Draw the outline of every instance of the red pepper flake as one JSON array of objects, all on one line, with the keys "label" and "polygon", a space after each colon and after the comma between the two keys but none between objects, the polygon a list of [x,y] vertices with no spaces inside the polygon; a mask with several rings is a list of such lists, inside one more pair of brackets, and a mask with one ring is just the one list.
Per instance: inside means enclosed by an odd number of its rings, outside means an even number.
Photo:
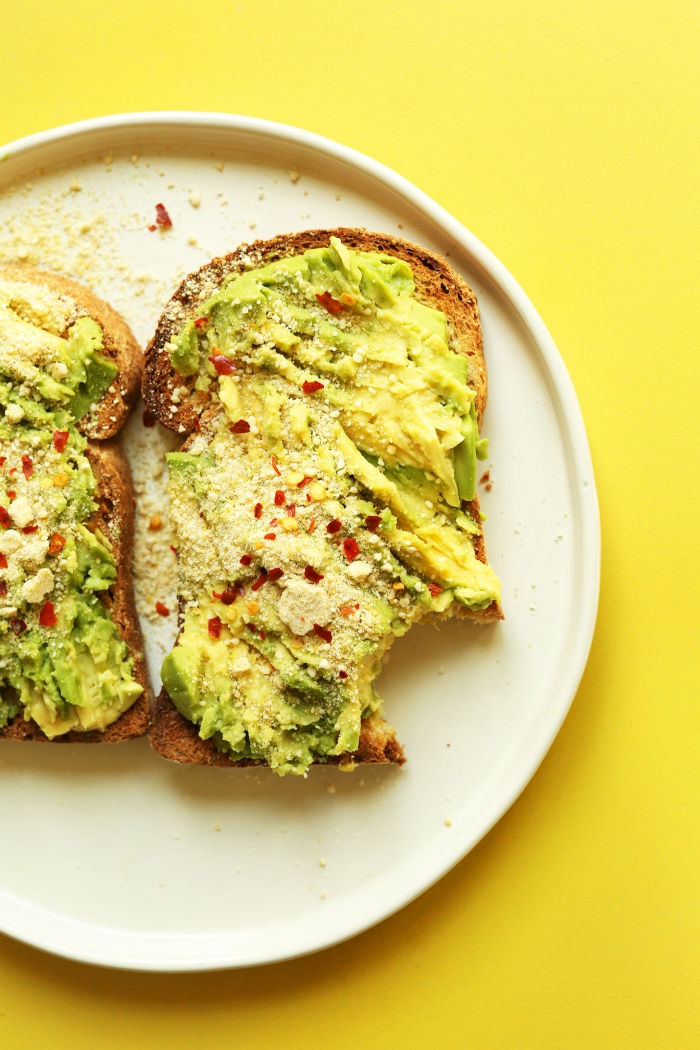
[{"label": "red pepper flake", "polygon": [[221,600],[224,605],[228,606],[234,603],[236,599],[237,595],[237,589],[229,586],[228,586],[221,595]]},{"label": "red pepper flake", "polygon": [[328,643],[332,642],[332,632],[314,622],[313,627],[314,633],[323,640]]},{"label": "red pepper flake", "polygon": [[284,571],[280,568],[274,568],[269,571],[267,578],[271,581],[275,581],[279,579],[284,575]]},{"label": "red pepper flake", "polygon": [[206,327],[208,323],[208,317],[200,317],[194,320],[194,325],[196,329],[200,330]]},{"label": "red pepper flake", "polygon": [[261,568],[260,574],[256,580],[252,585],[251,590],[256,591],[258,590],[263,586],[267,580],[268,576],[267,570]]},{"label": "red pepper flake", "polygon": [[365,522],[366,526],[370,532],[374,533],[377,529],[381,523],[381,518],[376,515],[370,515],[365,518]]},{"label": "red pepper flake", "polygon": [[275,540],[276,538],[276,534],[271,532],[264,535],[264,539],[271,540]]},{"label": "red pepper flake", "polygon": [[12,475],[16,473],[17,472],[17,468],[10,468],[8,472],[9,475]]},{"label": "red pepper flake", "polygon": [[236,364],[232,359],[222,354],[216,354],[207,358],[214,366],[217,373],[224,376],[231,375],[236,369]]},{"label": "red pepper flake", "polygon": [[253,556],[249,554],[244,554],[240,560],[240,564],[241,564],[247,567],[251,564],[253,560]]},{"label": "red pepper flake", "polygon": [[[6,581],[2,580],[0,583],[0,596],[6,596],[8,592],[8,586]],[[1,559],[6,563],[0,567],[7,568],[7,560],[4,554]]]},{"label": "red pepper flake", "polygon": [[55,430],[53,436],[53,441],[56,451],[60,453],[63,452],[67,444],[69,437],[69,432],[67,431]]},{"label": "red pepper flake", "polygon": [[256,503],[254,510],[254,515],[256,519],[261,518],[263,510],[263,505],[260,503]]},{"label": "red pepper flake", "polygon": [[269,521],[270,526],[276,526],[278,522],[278,518],[274,517]]},{"label": "red pepper flake", "polygon": [[218,616],[208,619],[208,634],[214,639],[219,639],[222,626],[222,620]]},{"label": "red pepper flake", "polygon": [[18,618],[14,618],[10,620],[10,626],[15,636],[21,635],[27,628],[26,622]]},{"label": "red pepper flake", "polygon": [[48,554],[54,555],[60,552],[66,544],[66,540],[60,533],[53,533],[50,539]]},{"label": "red pepper flake", "polygon": [[343,551],[348,561],[351,562],[358,557],[360,550],[358,543],[354,538],[346,538],[343,542]]},{"label": "red pepper flake", "polygon": [[343,303],[333,297],[328,291],[324,291],[322,294],[316,294],[317,301],[331,314],[336,315],[346,308]]},{"label": "red pepper flake", "polygon": [[248,421],[244,419],[240,419],[229,428],[231,433],[240,434],[245,434],[250,432],[250,425]]},{"label": "red pepper flake", "polygon": [[7,495],[10,500],[14,500],[15,499],[17,494],[15,490],[7,490]]},{"label": "red pepper flake", "polygon": [[273,469],[278,476],[281,476],[281,473],[277,465],[277,461],[275,456],[273,455],[271,458],[271,464]]},{"label": "red pepper flake", "polygon": [[432,582],[427,584],[429,592],[433,596],[438,596],[442,591],[442,587]]},{"label": "red pepper flake", "polygon": [[290,504],[286,506],[287,515],[290,517],[296,517],[296,504]]},{"label": "red pepper flake", "polygon": [[157,601],[155,605],[156,611],[162,616],[169,616],[170,612],[169,608],[159,601]]},{"label": "red pepper flake", "polygon": [[4,464],[6,461],[7,457],[3,456],[1,457],[0,458],[0,466],[4,465]]},{"label": "red pepper flake", "polygon": [[177,555],[178,551],[178,548],[177,548],[172,545],[170,545],[170,548],[173,553]]},{"label": "red pepper flake", "polygon": [[142,421],[144,426],[150,428],[155,426],[156,420],[155,416],[150,410],[146,409],[143,413],[142,417]]},{"label": "red pepper flake", "polygon": [[340,672],[339,670],[339,677],[342,679],[347,679],[348,675],[349,674],[345,671],[341,670]]},{"label": "red pepper flake", "polygon": [[305,381],[302,386],[303,392],[307,394],[312,394],[324,388],[324,384],[318,381]]},{"label": "red pepper flake", "polygon": [[[308,484],[313,480],[313,476],[304,476],[302,480],[298,483],[297,487],[302,488]],[[307,497],[310,498],[307,493]]]},{"label": "red pepper flake", "polygon": [[253,633],[257,633],[258,629],[256,625],[250,622],[246,624],[247,629],[248,629]]},{"label": "red pepper flake", "polygon": [[162,203],[158,203],[156,206],[156,225],[165,228],[171,228],[173,225],[172,221],[167,211]]},{"label": "red pepper flake", "polygon": [[312,534],[315,529],[316,524],[316,520],[314,517],[310,522],[307,531],[308,534]]},{"label": "red pepper flake", "polygon": [[29,525],[25,527],[20,530],[25,534],[32,534],[38,531],[39,526],[37,524],[33,525]]},{"label": "red pepper flake", "polygon": [[276,490],[274,498],[274,502],[276,506],[283,506],[285,501],[285,493],[281,490]]},{"label": "red pepper flake", "polygon": [[157,228],[158,227],[154,224],[152,224],[148,226],[148,228],[150,232],[154,232]]},{"label": "red pepper flake", "polygon": [[309,564],[307,564],[304,571],[304,575],[307,580],[312,583],[315,584],[324,579],[324,575],[318,572],[314,567]]},{"label": "red pepper flake", "polygon": [[25,477],[28,481],[34,473],[33,460],[27,455],[22,455],[22,469]]},{"label": "red pepper flake", "polygon": [[[0,553],[0,568],[4,569],[8,568],[8,563],[5,554]],[[3,580],[0,584],[0,587],[4,587],[4,589],[1,593],[6,595],[7,591],[7,585]]]},{"label": "red pepper flake", "polygon": [[333,519],[327,524],[326,529],[327,533],[331,534],[335,534],[342,529],[342,522],[337,519]]},{"label": "red pepper flake", "polygon": [[51,601],[47,600],[42,607],[39,613],[39,625],[46,627],[52,627],[56,625],[57,619],[53,603]]},{"label": "red pepper flake", "polygon": [[343,606],[340,610],[341,614],[344,616],[354,615],[355,610],[350,606]]},{"label": "red pepper flake", "polygon": [[355,604],[355,609],[358,610],[359,610],[360,606],[360,604],[358,603]]},{"label": "red pepper flake", "polygon": [[261,640],[265,641],[266,640],[266,636],[265,632],[261,629],[259,632],[259,636]]}]

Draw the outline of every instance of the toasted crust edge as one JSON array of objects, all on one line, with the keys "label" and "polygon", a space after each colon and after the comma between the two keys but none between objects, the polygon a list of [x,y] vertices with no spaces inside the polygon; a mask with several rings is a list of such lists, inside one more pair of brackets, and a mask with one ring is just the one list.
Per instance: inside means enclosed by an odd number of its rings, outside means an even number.
[{"label": "toasted crust edge", "polygon": [[0,278],[44,287],[60,295],[72,298],[81,310],[99,324],[104,333],[104,344],[103,355],[118,366],[119,372],[116,381],[120,386],[113,394],[107,392],[102,399],[94,421],[87,419],[78,423],[78,429],[91,439],[102,440],[111,438],[121,429],[139,395],[144,365],[144,356],[126,321],[107,303],[82,284],[63,276],[27,267],[10,266],[0,268]]},{"label": "toasted crust edge", "polygon": [[144,655],[143,640],[134,600],[131,566],[134,525],[134,493],[129,466],[125,454],[113,441],[100,444],[90,443],[86,453],[96,477],[98,509],[87,524],[91,529],[99,528],[112,542],[117,563],[117,580],[104,597],[122,640],[126,642],[134,658],[134,676],[144,690],[134,704],[103,732],[97,730],[82,732],[75,730],[50,740],[35,723],[25,721],[21,714],[0,732],[0,739],[7,739],[53,743],[118,743],[145,735],[150,724],[153,695]]}]

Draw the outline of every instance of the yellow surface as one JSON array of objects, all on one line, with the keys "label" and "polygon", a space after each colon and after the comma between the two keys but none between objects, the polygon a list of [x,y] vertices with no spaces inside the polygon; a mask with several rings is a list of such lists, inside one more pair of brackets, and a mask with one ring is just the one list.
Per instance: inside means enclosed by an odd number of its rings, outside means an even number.
[{"label": "yellow surface", "polygon": [[522,283],[550,327],[576,383],[589,431],[602,508],[604,548],[601,611],[591,660],[572,712],[540,771],[519,801],[481,845],[433,890],[373,931],[315,957],[247,972],[165,977],[108,972],[63,962],[0,937],[0,1046],[14,1048],[188,1048],[201,1046],[417,1048],[635,1050],[700,1047],[700,907],[698,623],[699,303],[698,129],[700,117],[700,12],[690,3],[531,0],[358,2],[123,0],[118,4],[5,0],[0,17],[0,141],[62,123],[117,111],[165,108],[227,110],[285,121],[328,135],[378,158],[425,189],[489,245]]}]

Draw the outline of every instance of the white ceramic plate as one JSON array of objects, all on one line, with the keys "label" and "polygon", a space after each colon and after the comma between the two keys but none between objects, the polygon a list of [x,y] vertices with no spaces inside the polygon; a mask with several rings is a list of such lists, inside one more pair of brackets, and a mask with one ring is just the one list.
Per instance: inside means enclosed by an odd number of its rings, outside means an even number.
[{"label": "white ceramic plate", "polygon": [[[404,768],[366,768],[349,775],[332,768],[313,769],[307,779],[280,779],[266,771],[177,767],[158,758],[143,740],[115,747],[52,746],[0,742],[0,929],[21,940],[73,959],[140,970],[187,971],[265,963],[321,949],[377,923],[421,893],[463,857],[511,805],[538,767],[569,709],[588,655],[597,610],[600,541],[596,494],[585,430],[572,384],[556,347],[528,298],[498,260],[454,218],[404,179],[370,159],[318,136],[264,121],[220,114],[157,113],[101,118],[24,139],[0,151],[0,258],[17,253],[28,262],[69,269],[115,303],[145,343],[153,329],[162,303],[184,273],[245,240],[313,227],[356,225],[399,234],[444,254],[475,289],[481,307],[490,384],[484,432],[491,438],[492,492],[481,491],[490,559],[502,578],[505,623],[483,628],[452,622],[439,630],[418,626],[396,644],[379,688],[409,759]],[[147,230],[162,201],[175,226],[167,235]],[[159,640],[147,625],[150,663],[158,673]]]}]

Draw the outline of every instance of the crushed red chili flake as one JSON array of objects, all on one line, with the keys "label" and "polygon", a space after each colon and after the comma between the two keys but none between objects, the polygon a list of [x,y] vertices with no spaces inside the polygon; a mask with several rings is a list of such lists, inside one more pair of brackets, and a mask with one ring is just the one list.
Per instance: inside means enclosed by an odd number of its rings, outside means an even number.
[{"label": "crushed red chili flake", "polygon": [[248,629],[253,633],[257,633],[258,629],[256,625],[250,622],[246,624],[247,629]]},{"label": "crushed red chili flake", "polygon": [[354,615],[355,610],[350,606],[343,606],[340,610],[341,614],[344,616]]},{"label": "crushed red chili flake", "polygon": [[155,416],[150,410],[146,409],[143,413],[142,418],[143,425],[150,428],[155,426],[156,420]]},{"label": "crushed red chili flake", "polygon": [[337,519],[333,519],[327,524],[326,529],[327,533],[331,534],[335,534],[342,529],[342,525],[341,521]]},{"label": "crushed red chili flake", "polygon": [[365,518],[365,522],[366,526],[370,532],[375,532],[381,523],[381,518],[376,515],[370,515]]},{"label": "crushed red chili flake", "polygon": [[154,232],[157,228],[158,227],[154,224],[152,224],[148,226],[148,228],[150,232]]},{"label": "crushed red chili flake", "polygon": [[217,616],[212,618],[208,619],[207,625],[209,634],[212,638],[219,639],[222,626],[222,620]]},{"label": "crushed red chili flake", "polygon": [[18,618],[14,618],[10,620],[10,626],[15,636],[21,635],[27,628],[26,622]]},{"label": "crushed red chili flake", "polygon": [[171,228],[173,225],[172,221],[167,211],[162,203],[156,203],[156,224],[164,228]]},{"label": "crushed red chili flake", "polygon": [[279,520],[275,517],[269,521],[270,526],[276,526]]},{"label": "crushed red chili flake", "polygon": [[250,432],[250,425],[248,421],[244,419],[240,419],[229,428],[230,432],[238,434],[244,434]]},{"label": "crushed red chili flake", "polygon": [[433,596],[438,596],[442,591],[442,587],[432,582],[427,584],[429,592]]},{"label": "crushed red chili flake", "polygon": [[287,515],[290,517],[296,517],[296,504],[290,504],[286,506]]},{"label": "crushed red chili flake", "polygon": [[208,357],[208,359],[213,365],[216,371],[220,375],[231,375],[236,369],[236,364],[232,359],[222,354],[216,354]]},{"label": "crushed red chili flake", "polygon": [[271,464],[273,469],[278,476],[281,476],[281,472],[278,467],[276,457],[273,455],[271,458]]},{"label": "crushed red chili flake", "polygon": [[356,602],[355,607],[356,610],[360,608],[360,604]]},{"label": "crushed red chili flake", "polygon": [[7,490],[7,495],[10,500],[14,500],[15,499],[17,494],[15,490]]},{"label": "crushed red chili flake", "polygon": [[50,539],[48,554],[53,555],[60,552],[66,544],[66,540],[60,533],[53,533]]},{"label": "crushed red chili flake", "polygon": [[67,444],[69,436],[69,432],[67,431],[55,430],[53,436],[53,443],[56,449],[59,453],[63,452]]},{"label": "crushed red chili flake", "polygon": [[4,465],[4,464],[6,461],[7,457],[3,456],[1,457],[0,458],[0,466]]},{"label": "crushed red chili flake", "polygon": [[200,317],[194,320],[194,324],[195,328],[199,330],[205,327],[208,323],[208,317]]},{"label": "crushed red chili flake", "polygon": [[8,472],[9,475],[12,475],[16,473],[17,472],[17,468],[10,468]]},{"label": "crushed red chili flake", "polygon": [[28,525],[21,529],[22,533],[27,534],[32,534],[38,531],[39,526],[37,524],[33,525]]},{"label": "crushed red chili flake", "polygon": [[159,601],[155,602],[155,608],[158,613],[162,616],[169,616],[170,612],[169,608]]},{"label": "crushed red chili flake", "polygon": [[314,517],[310,522],[307,531],[308,534],[310,534],[315,530],[316,520]]},{"label": "crushed red chili flake", "polygon": [[311,502],[313,500],[308,492],[306,495],[306,498],[307,502]]},{"label": "crushed red chili flake", "polygon": [[56,625],[57,619],[53,603],[51,601],[47,600],[42,607],[39,613],[39,625],[46,627],[52,627]]},{"label": "crushed red chili flake", "polygon": [[343,551],[348,561],[351,562],[358,557],[360,550],[358,543],[354,538],[346,538],[343,542]]},{"label": "crushed red chili flake", "polygon": [[[0,596],[5,596],[8,592],[8,586],[6,581],[2,580],[0,583]],[[0,567],[7,568],[7,560],[5,556],[6,555],[2,555],[2,560],[4,564],[0,563]]]},{"label": "crushed red chili flake", "polygon": [[224,605],[228,606],[234,603],[238,593],[237,588],[227,586],[225,590],[218,596]]},{"label": "crushed red chili flake", "polygon": [[312,394],[324,388],[324,384],[318,381],[305,381],[302,385],[303,392],[307,394]]},{"label": "crushed red chili flake", "polygon": [[261,518],[263,509],[263,505],[260,503],[256,503],[254,510],[254,515],[256,519]]},{"label": "crushed red chili flake", "polygon": [[284,571],[280,568],[274,568],[269,571],[267,578],[271,581],[275,581],[279,579],[284,575]]},{"label": "crushed red chili flake", "polygon": [[250,566],[253,560],[253,556],[249,554],[244,554],[240,560],[240,564],[246,566]]},{"label": "crushed red chili flake", "polygon": [[276,534],[271,532],[264,535],[264,539],[271,540],[275,540],[276,538]]},{"label": "crushed red chili flake", "polygon": [[276,490],[274,498],[274,502],[276,506],[283,506],[285,501],[285,493],[281,490]]},{"label": "crushed red chili flake", "polygon": [[22,470],[26,479],[29,480],[34,472],[33,462],[31,458],[27,455],[22,455]]},{"label": "crushed red chili flake", "polygon": [[266,636],[265,632],[261,629],[259,632],[259,636],[261,640],[265,641],[266,640]]},{"label": "crushed red chili flake", "polygon": [[170,545],[170,547],[171,551],[177,555],[178,551],[178,548],[177,548],[172,545]]},{"label": "crushed red chili flake", "polygon": [[304,575],[307,580],[312,583],[315,584],[324,579],[324,575],[318,572],[314,567],[309,564],[307,564],[304,570]]},{"label": "crushed red chili flake", "polygon": [[[8,563],[5,554],[0,553],[0,568],[4,569],[8,568]],[[5,594],[7,593],[7,586],[4,580],[0,582],[0,587],[4,587],[4,590],[0,591],[0,593]]]},{"label": "crushed red chili flake", "polygon": [[304,476],[297,486],[298,488],[302,488],[308,484],[313,480],[313,476]]},{"label": "crushed red chili flake", "polygon": [[267,580],[268,576],[267,570],[261,567],[261,571],[256,581],[252,585],[251,589],[255,591],[259,590],[264,584]]},{"label": "crushed red chili flake", "polygon": [[338,300],[333,297],[328,291],[324,291],[322,294],[316,293],[316,297],[321,306],[322,306],[331,314],[336,315],[345,309],[345,306]]},{"label": "crushed red chili flake", "polygon": [[313,627],[314,633],[323,640],[329,644],[332,640],[332,633],[327,629],[315,623],[314,622]]},{"label": "crushed red chili flake", "polygon": [[339,677],[342,679],[347,679],[348,675],[349,674],[345,671],[341,670],[340,672],[339,670]]}]

